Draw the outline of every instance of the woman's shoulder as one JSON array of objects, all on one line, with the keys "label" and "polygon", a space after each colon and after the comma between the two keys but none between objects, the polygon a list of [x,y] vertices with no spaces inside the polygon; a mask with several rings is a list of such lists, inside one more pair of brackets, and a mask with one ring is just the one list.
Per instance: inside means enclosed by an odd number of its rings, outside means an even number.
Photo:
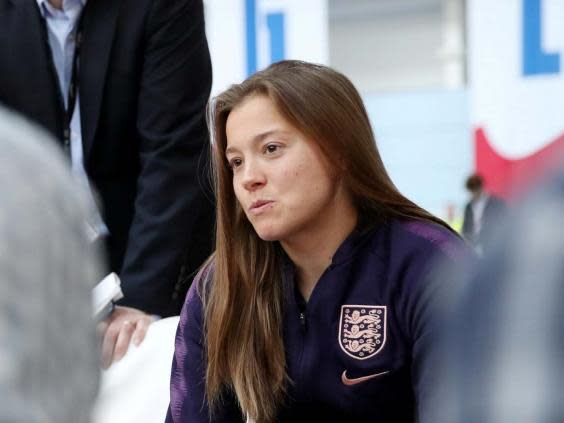
[{"label": "woman's shoulder", "polygon": [[391,220],[389,227],[389,235],[390,241],[402,250],[409,254],[420,252],[426,255],[439,255],[454,260],[461,259],[466,256],[468,250],[462,238],[453,231],[435,222],[411,219],[412,220]]},{"label": "woman's shoulder", "polygon": [[393,291],[397,297],[399,303],[395,303],[405,315],[414,312],[416,305],[422,301],[426,301],[437,292],[448,288],[451,271],[455,271],[466,264],[471,256],[471,251],[459,235],[438,223],[416,220],[405,220],[393,219],[388,222],[378,243],[379,251],[374,253],[380,256],[387,283],[395,287]]},{"label": "woman's shoulder", "polygon": [[213,276],[215,272],[215,258],[212,254],[202,265],[194,278],[189,292],[193,290],[192,295],[197,295],[201,298],[205,296],[208,292],[210,288],[211,281],[213,280]]},{"label": "woman's shoulder", "polygon": [[412,219],[390,219],[373,232],[369,247],[372,259],[376,258],[378,265],[391,275],[405,275],[409,274],[420,275],[426,274],[432,269],[439,266],[447,266],[466,263],[471,257],[471,252],[464,240],[453,231],[437,223]]},{"label": "woman's shoulder", "polygon": [[215,268],[215,264],[213,254],[200,268],[193,280],[191,285],[187,293],[181,314],[181,318],[190,318],[187,316],[201,316],[203,313],[203,303],[209,291]]}]

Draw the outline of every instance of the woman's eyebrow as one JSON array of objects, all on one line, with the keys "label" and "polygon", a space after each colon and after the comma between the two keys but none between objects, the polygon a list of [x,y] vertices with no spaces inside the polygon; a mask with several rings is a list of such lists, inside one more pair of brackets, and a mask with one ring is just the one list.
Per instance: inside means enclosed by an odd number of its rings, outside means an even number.
[{"label": "woman's eyebrow", "polygon": [[[259,143],[270,136],[276,134],[287,134],[287,132],[283,130],[277,129],[271,129],[273,130],[268,130],[256,135],[252,137],[252,143],[255,144]],[[228,146],[225,151],[225,155],[232,153],[237,152],[240,150],[235,147],[231,146]]]}]

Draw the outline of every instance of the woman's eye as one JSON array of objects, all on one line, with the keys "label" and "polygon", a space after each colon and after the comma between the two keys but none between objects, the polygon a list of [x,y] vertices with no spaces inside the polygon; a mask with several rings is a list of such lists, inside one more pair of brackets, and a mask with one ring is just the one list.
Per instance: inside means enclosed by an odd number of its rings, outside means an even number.
[{"label": "woman's eye", "polygon": [[240,166],[242,164],[242,160],[238,158],[235,158],[229,161],[229,165],[233,170]]},{"label": "woman's eye", "polygon": [[275,144],[269,144],[265,146],[265,152],[271,154],[277,152],[279,149],[280,148],[279,145]]}]

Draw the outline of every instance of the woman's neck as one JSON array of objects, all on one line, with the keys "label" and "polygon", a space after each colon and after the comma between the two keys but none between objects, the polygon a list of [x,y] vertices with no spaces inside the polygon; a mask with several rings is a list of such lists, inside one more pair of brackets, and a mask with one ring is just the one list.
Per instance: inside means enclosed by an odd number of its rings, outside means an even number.
[{"label": "woman's neck", "polygon": [[297,281],[300,292],[307,302],[320,277],[330,264],[336,251],[342,243],[355,228],[358,220],[358,213],[355,207],[350,203],[339,209],[330,210],[323,222],[310,230],[304,231],[297,237],[291,240],[280,242],[283,248],[296,267],[297,271]]}]

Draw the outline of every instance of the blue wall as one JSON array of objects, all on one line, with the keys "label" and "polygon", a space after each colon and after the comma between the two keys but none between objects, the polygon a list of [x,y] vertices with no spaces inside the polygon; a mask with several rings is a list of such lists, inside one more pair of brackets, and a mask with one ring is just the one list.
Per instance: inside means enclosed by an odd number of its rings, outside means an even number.
[{"label": "blue wall", "polygon": [[457,213],[461,215],[463,205],[467,198],[463,185],[466,178],[473,168],[473,152],[469,120],[468,96],[466,90],[454,91],[422,92],[365,95],[363,96],[376,136],[377,144],[388,171],[396,185],[406,196],[433,213],[445,218],[447,203],[454,203],[457,208]]}]

